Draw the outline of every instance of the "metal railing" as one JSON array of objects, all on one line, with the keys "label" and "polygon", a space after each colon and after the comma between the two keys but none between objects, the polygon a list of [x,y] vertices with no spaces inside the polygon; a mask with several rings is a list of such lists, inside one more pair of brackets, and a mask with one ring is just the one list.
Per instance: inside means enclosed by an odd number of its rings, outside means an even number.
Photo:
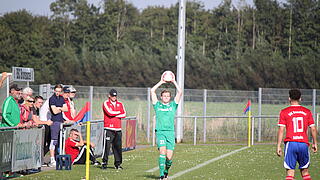
[{"label": "metal railing", "polygon": [[[96,156],[99,157],[102,155],[103,149],[102,150],[104,141],[105,143],[104,124],[104,120],[95,120],[91,121],[91,132],[95,132],[90,134],[91,140],[96,146],[94,150]],[[67,135],[69,131],[73,128],[75,128],[79,130],[82,134],[84,140],[86,137],[86,131],[85,126],[88,124],[85,122],[80,124],[75,123],[61,124],[60,130],[59,149],[60,149],[59,153],[60,155],[65,154],[65,140],[67,139]],[[120,120],[123,122],[131,120],[137,120],[137,116],[129,116]],[[127,129],[126,124],[123,123],[122,130],[124,132],[126,132]],[[123,138],[124,142],[126,142],[126,134],[124,133]],[[124,148],[128,148],[130,147],[126,147]],[[137,127],[136,125],[135,130]],[[136,143],[136,138],[135,141]]]}]

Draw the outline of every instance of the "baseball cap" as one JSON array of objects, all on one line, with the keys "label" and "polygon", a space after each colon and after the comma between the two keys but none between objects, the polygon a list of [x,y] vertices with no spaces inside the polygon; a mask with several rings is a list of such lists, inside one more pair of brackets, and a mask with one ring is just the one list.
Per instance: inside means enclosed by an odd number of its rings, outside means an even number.
[{"label": "baseball cap", "polygon": [[109,92],[110,96],[117,96],[117,91],[115,89],[111,89]]},{"label": "baseball cap", "polygon": [[17,84],[12,84],[9,89],[11,91],[13,89],[17,91],[20,91],[22,89],[20,88],[19,88]]},{"label": "baseball cap", "polygon": [[76,89],[75,88],[71,86],[70,88],[69,88],[71,93],[76,92]]},{"label": "baseball cap", "polygon": [[64,86],[66,87],[63,87],[63,92],[66,93],[70,93],[70,88],[68,86]]}]

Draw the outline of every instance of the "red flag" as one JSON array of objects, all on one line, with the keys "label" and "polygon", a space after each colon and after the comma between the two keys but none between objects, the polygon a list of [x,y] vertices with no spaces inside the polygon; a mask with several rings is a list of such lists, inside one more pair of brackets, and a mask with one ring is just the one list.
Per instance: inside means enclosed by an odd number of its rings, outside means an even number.
[{"label": "red flag", "polygon": [[248,100],[247,104],[243,111],[244,115],[245,114],[249,111],[251,110],[251,100]]},{"label": "red flag", "polygon": [[74,119],[73,121],[77,122],[78,121],[84,122],[89,121],[90,115],[90,102],[86,102],[85,106],[84,106]]}]

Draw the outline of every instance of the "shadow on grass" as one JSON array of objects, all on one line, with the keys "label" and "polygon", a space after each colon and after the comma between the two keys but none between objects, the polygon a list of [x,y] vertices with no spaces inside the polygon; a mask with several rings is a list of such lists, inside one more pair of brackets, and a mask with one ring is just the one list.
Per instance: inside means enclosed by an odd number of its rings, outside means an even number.
[{"label": "shadow on grass", "polygon": [[149,179],[159,179],[159,176],[153,175],[145,175],[147,174],[140,176],[138,177],[143,177]]},{"label": "shadow on grass", "polygon": [[109,170],[110,169],[117,170],[113,167],[115,166],[107,166],[107,168],[106,169],[102,169],[101,165],[96,166],[90,167],[91,168],[99,169],[105,171]]}]

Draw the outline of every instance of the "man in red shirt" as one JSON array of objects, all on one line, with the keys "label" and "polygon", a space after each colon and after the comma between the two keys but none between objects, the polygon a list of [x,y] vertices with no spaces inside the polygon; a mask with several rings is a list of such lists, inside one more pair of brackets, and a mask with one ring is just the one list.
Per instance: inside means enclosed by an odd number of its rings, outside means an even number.
[{"label": "man in red shirt", "polygon": [[309,145],[307,131],[310,126],[313,142],[312,143],[312,148],[313,152],[317,152],[317,137],[316,139],[317,132],[312,115],[310,110],[300,105],[301,98],[301,94],[300,90],[296,89],[291,89],[289,92],[289,98],[290,106],[280,111],[280,116],[278,125],[279,127],[278,132],[277,153],[278,157],[282,155],[281,143],[283,138],[284,130],[286,128],[286,136],[284,140],[285,145],[285,149],[284,166],[286,168],[287,172],[286,180],[294,180],[294,170],[297,162],[299,163],[299,167],[303,180],[311,180],[310,173],[309,175],[308,169],[310,162],[309,152],[308,147]]},{"label": "man in red shirt", "polygon": [[63,93],[62,95],[64,99],[64,101],[67,106],[68,111],[66,111],[62,113],[63,117],[67,124],[68,123],[72,123],[72,122],[74,119],[73,115],[72,117],[71,102],[69,97],[70,95],[70,88],[68,86],[64,86],[66,87],[63,87]]},{"label": "man in red shirt", "polygon": [[[70,132],[70,136],[65,142],[65,153],[71,156],[71,160],[72,164],[85,164],[86,158],[86,143],[83,139],[81,133],[76,129],[71,129]],[[90,159],[92,163],[92,164],[97,165],[101,164],[97,161],[91,148],[90,149]],[[94,148],[94,144],[91,143],[90,145],[93,149]]]},{"label": "man in red shirt", "polygon": [[102,169],[107,169],[108,157],[110,151],[111,143],[112,145],[112,151],[114,155],[114,164],[116,169],[124,169],[121,167],[122,161],[122,141],[121,122],[121,118],[125,118],[126,114],[125,109],[122,103],[117,100],[117,92],[115,89],[111,89],[109,93],[108,100],[105,101],[102,106],[104,114],[104,126],[106,137],[104,145],[104,149],[102,157]]}]

